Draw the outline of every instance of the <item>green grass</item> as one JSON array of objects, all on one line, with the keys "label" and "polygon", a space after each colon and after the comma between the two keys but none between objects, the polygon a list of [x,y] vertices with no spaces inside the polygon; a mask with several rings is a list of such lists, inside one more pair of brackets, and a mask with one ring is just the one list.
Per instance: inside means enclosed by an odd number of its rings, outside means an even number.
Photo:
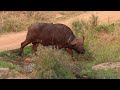
[{"label": "green grass", "polygon": [[[119,61],[118,58],[115,57],[116,54],[115,53],[112,55],[113,52],[116,52],[115,47],[117,50],[117,45],[116,47],[112,46],[114,49],[108,46],[108,49],[105,47],[104,46],[99,49],[96,49],[99,47],[97,43],[99,43],[100,44],[99,40],[95,39],[93,40],[98,41],[91,45],[95,47],[91,49],[89,45],[86,45],[87,50],[86,51],[85,55],[81,55],[76,55],[76,57],[78,56],[79,62],[77,65],[74,64],[69,54],[63,50],[54,50],[50,47],[46,47],[40,46],[38,49],[38,53],[37,51],[38,56],[35,56],[31,54],[31,47],[29,46],[25,48],[23,58],[27,56],[32,56],[32,59],[34,59],[35,67],[36,68],[34,68],[36,72],[33,72],[30,76],[30,78],[48,79],[76,79],[76,76],[74,75],[78,74],[81,76],[79,77],[86,76],[91,79],[119,79],[120,77],[120,72],[116,72],[112,70],[106,70],[108,71],[101,70],[95,71],[91,69],[92,67],[93,66],[99,63],[101,63],[111,61]],[[16,66],[9,64],[9,61],[14,60],[18,60],[16,59],[20,56],[17,56],[18,50],[13,51],[1,52],[0,55],[3,59],[7,59],[4,61],[0,61],[0,67],[7,67],[13,69],[17,68],[16,67]],[[111,48],[111,54],[109,50],[109,49],[110,48]],[[88,59],[89,61],[85,60]],[[105,49],[104,50],[104,51],[101,50]],[[88,43],[91,44],[93,43]],[[103,45],[99,45],[101,46]],[[118,50],[117,52],[119,52]],[[74,54],[76,54],[75,52]],[[118,54],[117,56],[119,56]]]},{"label": "green grass", "polygon": [[39,56],[34,56],[33,58],[35,62],[36,66],[35,70],[38,72],[34,74],[36,75],[31,75],[31,78],[35,78],[46,79],[71,79],[76,78],[75,75],[74,75],[72,70],[71,70],[73,66],[70,67],[69,62],[72,62],[71,64],[73,64],[73,62],[72,61],[70,56],[65,52],[63,51],[65,50],[54,50],[50,47],[45,47],[41,46],[37,49],[39,49],[37,53],[38,55]]},{"label": "green grass", "polygon": [[[120,77],[120,73],[119,71],[115,72],[114,70],[106,70],[108,71],[100,70],[96,71],[92,70],[92,66],[96,65],[96,64],[108,62],[113,62],[120,61],[120,43],[119,39],[118,39],[120,36],[118,33],[120,32],[120,28],[119,24],[99,24],[97,20],[98,19],[99,19],[98,17],[96,18],[92,16],[88,22],[82,21],[74,21],[72,24],[73,29],[74,29],[77,34],[75,35],[80,38],[82,33],[85,37],[85,42],[84,44],[86,51],[85,55],[82,56],[87,57],[89,57],[89,61],[87,62],[80,62],[79,67],[81,68],[80,75],[83,76],[85,75],[89,77],[89,78],[104,79],[119,79]],[[95,23],[97,24],[93,24],[93,22]],[[91,20],[92,19],[94,20]]]},{"label": "green grass", "polygon": [[[78,64],[74,64],[69,54],[63,49],[59,50],[53,49],[51,47],[47,47],[39,46],[38,49],[38,53],[37,51],[38,56],[33,55],[32,53],[31,46],[29,46],[24,49],[24,53],[22,57],[19,57],[18,54],[18,50],[14,50],[10,51],[0,52],[0,67],[8,67],[15,70],[16,66],[10,64],[10,61],[16,61],[20,59],[22,59],[22,60],[26,57],[30,57],[35,61],[32,63],[35,63],[34,72],[33,71],[30,75],[30,78],[49,79],[76,79],[76,75],[78,75],[81,77],[86,76],[90,79],[120,79],[120,71],[115,71],[111,69],[107,70],[98,70],[96,71],[92,70],[92,66],[96,65],[97,64],[108,62],[115,62],[120,61],[120,38],[119,40],[120,34],[120,25],[118,24],[99,24],[98,20],[99,18],[100,17],[92,16],[88,22],[82,21],[74,21],[72,24],[72,28],[75,32],[75,34],[77,38],[81,38],[81,35],[84,35],[85,37],[84,47],[86,51],[87,52],[83,55],[78,55],[74,52],[75,57],[78,58],[79,63]],[[62,16],[63,15],[66,13],[62,12]]]},{"label": "green grass", "polygon": [[[21,71],[16,65],[11,63],[11,61],[15,61],[18,62],[18,60],[24,60],[25,57],[32,57],[30,58],[34,59],[35,66],[34,70],[38,72],[36,72],[35,75],[31,75],[35,72],[31,73],[30,78],[48,79],[72,79],[76,78],[74,73],[74,70],[72,69],[76,69],[76,65],[75,67],[74,65],[71,58],[69,54],[63,50],[55,50],[50,47],[45,47],[41,46],[37,49],[39,49],[37,53],[38,55],[39,56],[34,56],[36,55],[32,54],[31,46],[26,46],[28,47],[24,48],[24,53],[22,57],[19,57],[18,54],[19,50],[18,49],[16,50],[1,52],[0,53],[0,57],[5,61],[1,60],[0,65],[2,67],[7,67],[11,69],[13,69],[17,71],[18,71],[22,72]],[[70,64],[72,65],[69,65]]]},{"label": "green grass", "polygon": [[31,56],[32,53],[31,48],[32,47],[29,46],[25,47],[23,56],[19,56],[18,53],[19,55],[19,49],[13,50],[8,51],[0,52],[0,67],[6,68],[10,68],[11,70],[15,70],[21,72],[23,72],[23,70],[17,66],[16,62],[19,62],[20,60],[24,60],[25,57]]},{"label": "green grass", "polygon": [[31,46],[27,46],[26,48],[25,46],[23,53],[25,56],[33,54],[32,53],[32,47]]},{"label": "green grass", "polygon": [[[9,59],[13,61],[20,58],[19,53],[19,49],[15,49],[17,50],[13,50],[0,52],[0,57],[7,59]],[[23,57],[25,56],[29,56],[33,53],[32,52],[31,46],[28,46],[24,48],[23,53]]]},{"label": "green grass", "polygon": [[0,68],[6,68],[15,69],[16,67],[16,66],[3,60],[0,60]]},{"label": "green grass", "polygon": [[101,24],[103,25],[99,25],[95,27],[95,30],[99,32],[101,31],[108,32],[113,32],[115,28],[112,24],[108,25],[110,24]]}]

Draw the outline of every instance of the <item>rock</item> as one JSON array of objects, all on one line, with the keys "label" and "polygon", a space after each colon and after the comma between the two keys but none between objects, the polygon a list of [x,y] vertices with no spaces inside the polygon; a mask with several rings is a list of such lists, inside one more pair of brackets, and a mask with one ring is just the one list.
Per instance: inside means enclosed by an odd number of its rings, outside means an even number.
[{"label": "rock", "polygon": [[91,68],[94,70],[102,70],[100,69],[105,70],[111,69],[116,70],[120,70],[120,62],[106,62],[108,63],[103,63],[96,65]]},{"label": "rock", "polygon": [[29,76],[28,78],[26,74],[23,74],[17,71],[13,72],[10,72],[7,79],[29,79]]},{"label": "rock", "polygon": [[83,76],[82,79],[88,79],[88,76]]},{"label": "rock", "polygon": [[15,77],[15,78],[12,79],[29,79],[26,75],[26,74],[17,73]]},{"label": "rock", "polygon": [[9,68],[0,68],[0,77],[3,77],[7,76],[10,70]]},{"label": "rock", "polygon": [[[19,73],[21,72],[11,70],[8,68],[0,68],[0,78],[3,79],[29,79],[29,77],[27,77],[27,74]],[[28,71],[26,72],[31,72],[32,71],[31,67],[27,67],[27,69]]]},{"label": "rock", "polygon": [[32,73],[34,68],[35,64],[29,63],[31,64],[24,65],[23,68],[27,73]]},{"label": "rock", "polygon": [[31,63],[33,60],[30,58],[26,58],[24,61],[24,63]]}]

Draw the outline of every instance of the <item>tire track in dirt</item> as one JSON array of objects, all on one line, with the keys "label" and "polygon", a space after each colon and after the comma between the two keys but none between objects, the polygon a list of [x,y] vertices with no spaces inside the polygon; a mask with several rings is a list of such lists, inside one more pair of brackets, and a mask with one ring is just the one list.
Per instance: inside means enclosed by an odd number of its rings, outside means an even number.
[{"label": "tire track in dirt", "polygon": [[[89,20],[89,18],[90,18],[92,14],[97,15],[98,17],[99,22],[104,23],[108,23],[108,19],[109,17],[109,22],[111,22],[111,23],[116,21],[119,20],[120,20],[120,11],[94,11],[92,12],[92,11],[90,12],[81,14],[77,16],[71,18],[67,20],[63,20],[58,22],[58,23],[62,23],[70,27],[71,22],[75,20]],[[28,31],[21,31],[23,32],[14,33],[10,33],[3,35],[0,36],[0,51],[10,50],[20,48],[21,41],[22,43],[25,39],[27,32]]]}]

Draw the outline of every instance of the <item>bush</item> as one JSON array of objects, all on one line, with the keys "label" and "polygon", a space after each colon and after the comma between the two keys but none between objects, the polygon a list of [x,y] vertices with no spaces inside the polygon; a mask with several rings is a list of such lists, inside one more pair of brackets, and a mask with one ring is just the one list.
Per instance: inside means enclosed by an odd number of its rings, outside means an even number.
[{"label": "bush", "polygon": [[98,16],[92,15],[90,18],[89,24],[90,23],[92,28],[96,27],[98,24]]},{"label": "bush", "polygon": [[73,74],[74,72],[73,67],[75,70],[76,66],[75,67],[71,58],[67,52],[62,51],[64,50],[59,50],[53,49],[50,47],[44,48],[46,47],[40,46],[42,47],[39,47],[38,53],[37,51],[38,56],[34,56],[33,58],[35,63],[36,64],[35,69],[36,72],[33,72],[31,76],[33,78],[49,79],[71,79],[76,78],[74,74]]},{"label": "bush", "polygon": [[[105,71],[104,70],[100,71],[96,71],[92,70],[92,66],[93,66],[100,63],[111,62],[115,62],[120,60],[120,55],[119,57],[120,51],[119,53],[120,48],[119,43],[120,45],[120,39],[119,41],[120,34],[117,33],[120,33],[119,27],[120,29],[119,22],[117,25],[116,23],[110,24],[111,23],[106,24],[102,24],[98,23],[97,17],[92,16],[87,22],[83,21],[78,21],[78,20],[73,22],[72,25],[73,26],[76,33],[82,34],[82,30],[84,32],[85,40],[84,46],[85,46],[86,53],[83,55],[81,55],[85,57],[83,58],[89,58],[89,61],[87,62],[79,62],[80,66],[79,66],[81,70],[80,72],[80,76],[84,76],[84,75],[89,77],[90,78],[104,78],[102,79],[111,78],[109,79],[115,78],[119,78],[120,76],[119,71],[116,72],[118,73],[112,73],[115,71],[111,70]],[[81,58],[82,57],[78,58],[81,59]]]},{"label": "bush", "polygon": [[115,26],[111,24],[104,24],[96,26],[95,30],[99,32],[102,31],[109,32],[113,32],[115,30]]},{"label": "bush", "polygon": [[86,27],[85,28],[86,23],[83,21],[74,21],[72,24],[72,28],[74,31],[72,32],[75,32],[75,36],[80,37],[78,36],[84,35],[84,31]]}]

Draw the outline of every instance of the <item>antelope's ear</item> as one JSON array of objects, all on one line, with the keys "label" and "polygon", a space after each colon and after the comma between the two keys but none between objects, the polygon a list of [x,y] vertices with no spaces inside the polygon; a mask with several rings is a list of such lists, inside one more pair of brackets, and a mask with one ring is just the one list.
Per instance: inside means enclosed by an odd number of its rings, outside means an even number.
[{"label": "antelope's ear", "polygon": [[70,43],[71,45],[75,45],[79,42],[77,41],[79,40],[75,39],[71,42]]}]

